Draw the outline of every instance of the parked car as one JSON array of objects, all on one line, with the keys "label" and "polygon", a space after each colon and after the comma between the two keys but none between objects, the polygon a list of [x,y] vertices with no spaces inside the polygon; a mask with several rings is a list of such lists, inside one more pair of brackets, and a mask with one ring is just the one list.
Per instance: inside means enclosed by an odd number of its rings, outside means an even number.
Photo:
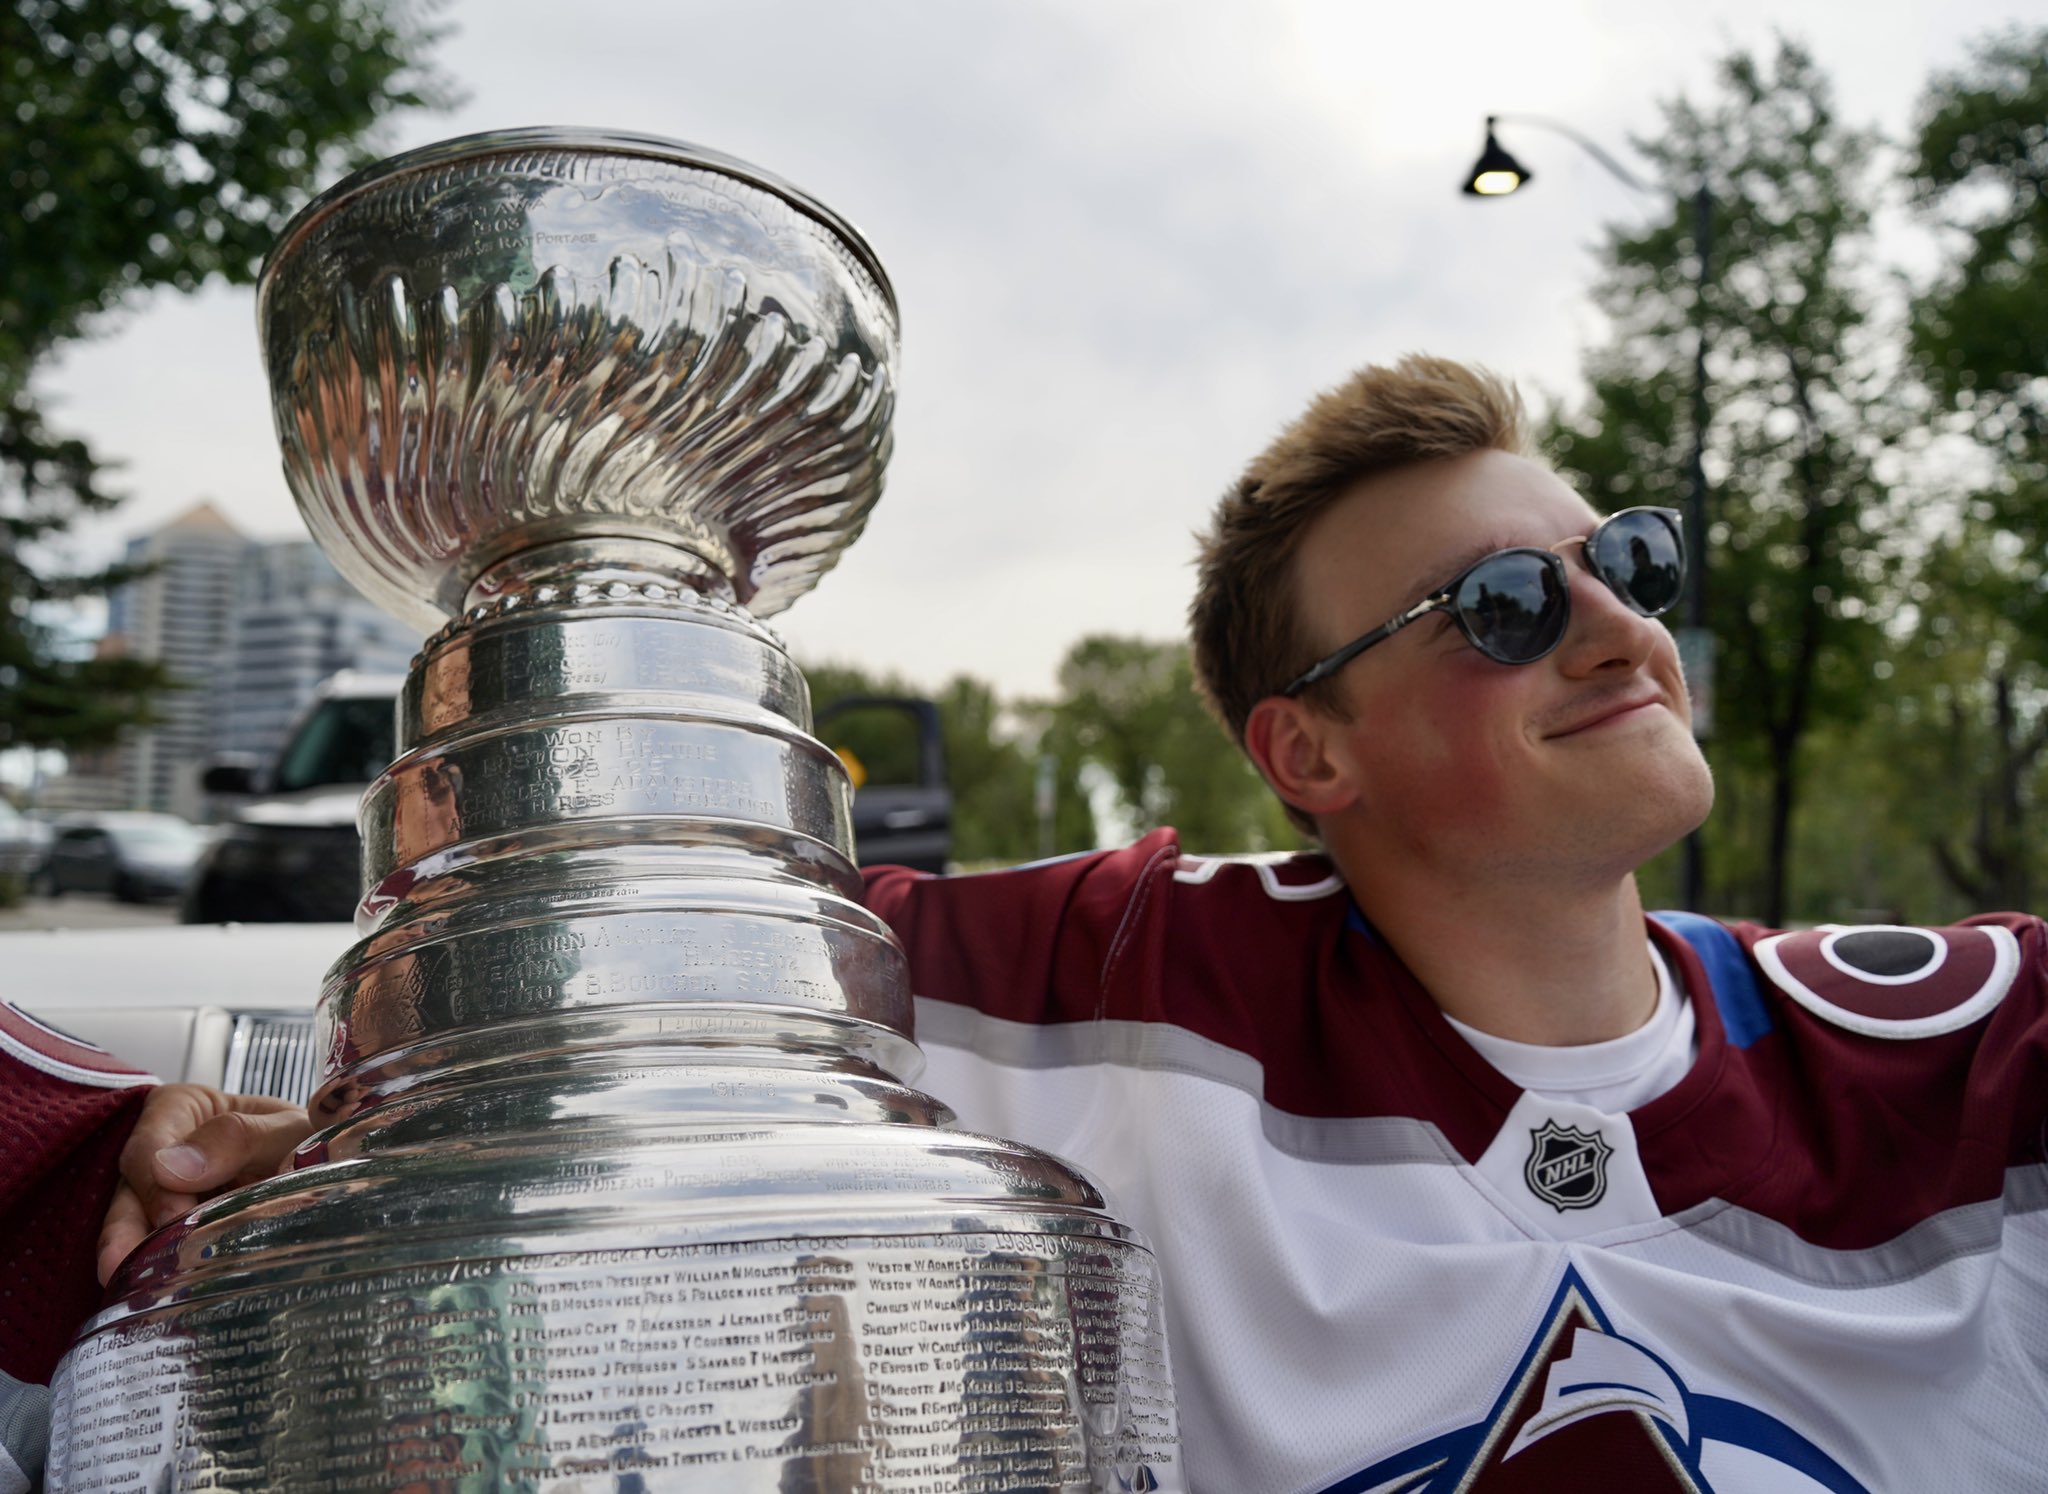
[{"label": "parked car", "polygon": [[353,929],[344,924],[194,928],[127,928],[0,933],[0,994],[52,1027],[98,1045],[167,1082],[200,1082],[235,1093],[265,1094],[303,1103],[316,1077],[319,1056],[312,1013],[325,969],[354,939]]},{"label": "parked car", "polygon": [[247,796],[202,863],[180,910],[184,922],[325,922],[351,919],[360,891],[360,841],[354,818],[363,792],[395,756],[395,702],[403,681],[397,676],[344,672],[325,681],[289,732],[274,764],[257,770],[238,762],[221,762],[208,769],[201,782],[210,795]]},{"label": "parked car", "polygon": [[37,874],[36,887],[47,897],[72,892],[106,892],[127,903],[181,897],[209,840],[206,831],[174,815],[135,811],[68,815],[54,823],[48,852]]}]

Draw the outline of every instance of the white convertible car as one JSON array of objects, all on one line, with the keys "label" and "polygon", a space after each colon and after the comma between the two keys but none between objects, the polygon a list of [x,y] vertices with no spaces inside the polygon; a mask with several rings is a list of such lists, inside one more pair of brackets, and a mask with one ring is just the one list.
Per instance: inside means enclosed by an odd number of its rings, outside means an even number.
[{"label": "white convertible car", "polygon": [[237,1092],[275,1095],[303,1103],[318,1071],[311,1017],[323,974],[355,937],[350,924],[322,923],[28,932],[0,935],[0,994],[48,1024],[94,1043],[167,1081],[188,1080]]}]

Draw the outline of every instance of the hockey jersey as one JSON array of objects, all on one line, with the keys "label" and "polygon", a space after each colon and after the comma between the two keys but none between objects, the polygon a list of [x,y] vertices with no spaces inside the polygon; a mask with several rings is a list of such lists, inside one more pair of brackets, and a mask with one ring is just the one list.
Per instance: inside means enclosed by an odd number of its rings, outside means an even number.
[{"label": "hockey jersey", "polygon": [[1615,1489],[1818,1494],[2048,1490],[2048,948],[2039,919],[1995,915],[1948,929],[1852,928],[1785,933],[1664,914],[1647,931],[1693,1002],[1699,1056],[1678,1085],[1625,1115],[1524,1092],[1480,1058],[1363,918],[1323,858],[1198,859],[1163,830],[1126,849],[978,876],[935,878],[887,867],[869,873],[869,900],[909,948],[927,1089],[954,1105],[964,1125],[1034,1143],[1083,1166],[1156,1250],[1164,1280],[1188,1486],[1202,1494],[1390,1494]]}]

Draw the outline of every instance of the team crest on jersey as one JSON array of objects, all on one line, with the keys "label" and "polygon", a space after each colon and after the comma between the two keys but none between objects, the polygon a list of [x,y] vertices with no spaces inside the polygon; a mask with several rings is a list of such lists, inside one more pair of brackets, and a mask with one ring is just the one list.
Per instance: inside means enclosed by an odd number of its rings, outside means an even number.
[{"label": "team crest on jersey", "polygon": [[1531,1132],[1532,1146],[1523,1173],[1531,1191],[1560,1212],[1595,1207],[1605,1195],[1607,1187],[1607,1162],[1614,1149],[1599,1131],[1588,1132],[1577,1127],[1563,1127],[1552,1118]]},{"label": "team crest on jersey", "polygon": [[1567,1270],[1542,1324],[1490,1411],[1480,1421],[1419,1445],[1330,1486],[1324,1494],[1541,1494],[1562,1489],[1615,1489],[1637,1494],[1727,1494],[1764,1488],[1776,1494],[1870,1494],[1867,1489],[1817,1446],[1765,1411],[1735,1400],[1692,1392],[1677,1371],[1653,1350],[1618,1333],[1576,1270]]},{"label": "team crest on jersey", "polygon": [[1753,953],[1767,977],[1797,1003],[1829,1023],[1872,1037],[1912,1040],[1958,1030],[1992,1011],[2011,988],[2021,963],[2018,941],[2010,930],[1996,926],[1933,928],[1878,925],[1818,928],[1758,940]]}]

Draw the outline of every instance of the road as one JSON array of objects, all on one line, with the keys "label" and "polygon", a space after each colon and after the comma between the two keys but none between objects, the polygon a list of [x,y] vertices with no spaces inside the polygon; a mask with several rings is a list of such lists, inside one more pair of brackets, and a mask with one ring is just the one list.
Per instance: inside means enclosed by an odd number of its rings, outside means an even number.
[{"label": "road", "polygon": [[29,897],[14,907],[0,907],[0,932],[21,930],[96,929],[169,925],[177,923],[176,903],[127,904],[105,896],[72,893],[60,898]]}]

